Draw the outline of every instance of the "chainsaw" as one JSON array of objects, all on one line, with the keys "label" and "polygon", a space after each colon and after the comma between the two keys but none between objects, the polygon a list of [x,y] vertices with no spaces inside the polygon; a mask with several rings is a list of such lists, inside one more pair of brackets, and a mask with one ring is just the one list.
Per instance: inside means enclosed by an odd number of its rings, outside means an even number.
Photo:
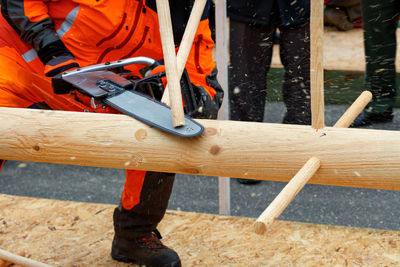
[{"label": "chainsaw", "polygon": [[161,130],[182,137],[192,137],[200,135],[204,131],[204,127],[190,117],[198,108],[198,101],[187,73],[185,70],[180,81],[184,104],[185,120],[185,125],[177,127],[173,126],[170,107],[160,102],[164,90],[162,80],[165,76],[165,72],[154,74],[146,74],[141,78],[130,75],[124,67],[133,64],[141,64],[147,67],[147,73],[160,64],[156,61],[147,57],[135,57],[116,61],[93,65],[62,73],[53,77],[52,82],[55,94],[65,94],[75,90],[90,97],[92,106],[101,105],[108,105],[120,112]]}]

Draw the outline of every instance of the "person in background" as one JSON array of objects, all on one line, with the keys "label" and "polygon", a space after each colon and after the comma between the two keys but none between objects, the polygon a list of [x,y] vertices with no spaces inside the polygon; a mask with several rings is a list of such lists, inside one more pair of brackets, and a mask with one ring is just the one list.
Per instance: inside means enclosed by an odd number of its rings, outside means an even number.
[{"label": "person in background", "polygon": [[360,127],[369,125],[376,123],[391,122],[394,116],[393,111],[393,107],[397,93],[396,74],[396,69],[395,65],[397,44],[396,37],[396,32],[399,24],[400,6],[400,2],[395,0],[361,0],[364,35],[364,44],[366,65],[365,78],[365,90],[370,90],[374,97],[361,114],[357,117],[353,123],[352,127]]},{"label": "person in background", "polygon": [[[267,89],[267,74],[270,68],[274,43],[279,29],[279,38],[280,56],[285,72],[282,90],[286,111],[282,123],[291,124],[302,124],[307,125],[311,123],[310,100],[310,31],[309,27],[310,9],[310,0],[293,1],[289,0],[273,0],[269,1],[255,0],[227,0],[227,11],[230,21],[230,47],[229,90],[230,120],[263,122]],[[261,182],[257,180],[238,179],[239,183],[248,184]]]},{"label": "person in background", "polygon": [[361,0],[325,0],[324,17],[324,23],[327,25],[331,25],[335,26],[338,30],[345,31],[350,30],[354,28],[362,28],[361,9]]},{"label": "person in background", "polygon": [[[113,109],[91,106],[89,97],[74,91],[65,95],[54,94],[50,78],[62,72],[98,63],[109,62],[131,57],[146,56],[161,62],[163,56],[155,1],[68,0],[50,1],[24,0],[2,0],[0,22],[0,106],[26,108],[43,103],[48,107],[55,110],[82,111],[116,113]],[[174,180],[174,174],[148,171],[127,170],[125,182],[120,204],[114,211],[113,217],[115,234],[112,244],[111,255],[114,260],[149,266],[182,266],[177,253],[160,242],[161,237],[156,228],[166,211]],[[198,100],[203,112],[196,117],[215,118],[222,99],[223,93],[216,79],[216,68],[212,58],[213,42],[208,22],[209,2],[202,16],[186,66],[187,71],[195,91],[201,95]],[[170,2],[175,44],[179,44],[191,11],[194,1],[175,0]],[[133,76],[141,77],[139,66],[128,66]]]}]

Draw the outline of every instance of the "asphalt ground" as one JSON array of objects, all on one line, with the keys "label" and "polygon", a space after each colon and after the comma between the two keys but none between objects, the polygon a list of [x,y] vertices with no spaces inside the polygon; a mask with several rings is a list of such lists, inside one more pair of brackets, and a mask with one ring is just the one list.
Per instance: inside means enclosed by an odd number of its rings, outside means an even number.
[{"label": "asphalt ground", "polygon": [[[124,182],[124,170],[103,168],[11,161],[7,161],[0,175],[0,193],[25,196],[65,200],[113,204],[118,205]],[[306,185],[278,219],[283,220],[322,224],[394,230],[400,230],[400,191],[377,190],[317,185]],[[177,174],[172,195],[169,204],[168,209],[218,214],[218,178],[213,177],[185,175]],[[283,182],[264,181],[255,185],[245,185],[238,183],[236,179],[231,179],[231,216],[258,217],[261,213],[282,189],[287,184]],[[280,102],[270,102],[266,104],[265,115],[265,122],[280,123],[284,113],[284,105]],[[325,115],[326,125],[330,126],[334,124],[348,106],[334,105],[327,105]],[[395,109],[395,117],[393,122],[373,125],[365,128],[393,130],[400,130],[400,109]]]}]

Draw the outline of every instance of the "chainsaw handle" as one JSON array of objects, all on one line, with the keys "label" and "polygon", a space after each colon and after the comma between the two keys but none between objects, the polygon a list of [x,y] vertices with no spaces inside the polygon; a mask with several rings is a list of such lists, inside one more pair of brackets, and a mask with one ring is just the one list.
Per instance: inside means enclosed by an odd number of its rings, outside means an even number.
[{"label": "chainsaw handle", "polygon": [[120,67],[133,64],[143,64],[152,67],[152,68],[158,66],[159,64],[157,61],[151,58],[147,57],[135,57],[131,58],[123,59],[115,61],[103,63],[92,65],[62,73],[62,77],[66,77],[82,73],[96,71],[100,70],[111,69]]}]

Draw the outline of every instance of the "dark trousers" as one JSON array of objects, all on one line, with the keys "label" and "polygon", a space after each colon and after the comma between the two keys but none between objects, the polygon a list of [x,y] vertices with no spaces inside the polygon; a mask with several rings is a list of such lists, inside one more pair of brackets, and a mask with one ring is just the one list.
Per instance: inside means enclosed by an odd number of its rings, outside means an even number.
[{"label": "dark trousers", "polygon": [[[266,99],[267,85],[267,74],[270,68],[273,46],[275,32],[278,27],[278,21],[267,26],[259,26],[251,25],[230,19],[230,70],[229,83],[230,117],[231,120],[262,122],[264,117],[264,111]],[[311,120],[310,107],[310,52],[309,23],[305,24],[288,27],[280,27],[280,57],[285,70],[284,80],[282,89],[284,101],[287,110],[282,123],[296,124],[310,124]]]},{"label": "dark trousers", "polygon": [[127,242],[138,237],[148,234],[154,230],[165,214],[167,208],[173,185],[175,174],[169,173],[153,172],[147,171],[140,194],[140,202],[130,210],[126,210],[120,206],[115,209],[113,217],[115,234],[121,242]]},{"label": "dark trousers", "polygon": [[395,62],[396,54],[396,31],[399,19],[400,9],[400,1],[394,0],[362,0],[362,12],[364,32],[364,41],[366,62],[365,85],[365,89],[371,91],[373,95],[373,101],[367,107],[365,111],[368,115],[372,115],[387,112],[392,112],[392,107],[395,101],[397,91]]}]

